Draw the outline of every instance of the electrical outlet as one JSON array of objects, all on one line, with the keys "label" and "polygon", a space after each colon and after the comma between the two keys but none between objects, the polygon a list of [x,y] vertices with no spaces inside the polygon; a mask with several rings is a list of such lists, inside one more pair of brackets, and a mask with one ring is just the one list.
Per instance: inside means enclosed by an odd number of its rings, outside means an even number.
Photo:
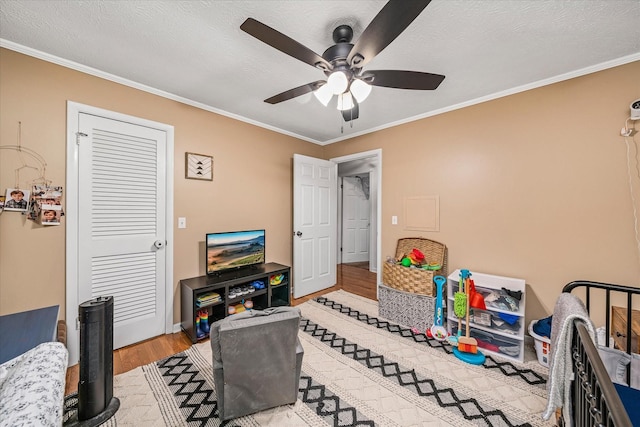
[{"label": "electrical outlet", "polygon": [[394,215],[393,217],[392,215],[392,225],[397,225],[398,223],[398,217]]}]

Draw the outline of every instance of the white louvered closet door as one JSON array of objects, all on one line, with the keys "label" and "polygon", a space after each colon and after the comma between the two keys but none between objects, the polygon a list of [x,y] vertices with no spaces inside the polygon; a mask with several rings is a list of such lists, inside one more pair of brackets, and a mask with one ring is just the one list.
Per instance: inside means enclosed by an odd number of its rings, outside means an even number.
[{"label": "white louvered closet door", "polygon": [[78,236],[79,244],[78,299],[80,303],[101,296],[114,296],[114,348],[118,348],[162,334],[165,330],[165,263],[166,145],[166,133],[160,130],[82,113],[79,119],[79,129],[82,135],[79,139],[79,180],[78,185],[79,201]]}]

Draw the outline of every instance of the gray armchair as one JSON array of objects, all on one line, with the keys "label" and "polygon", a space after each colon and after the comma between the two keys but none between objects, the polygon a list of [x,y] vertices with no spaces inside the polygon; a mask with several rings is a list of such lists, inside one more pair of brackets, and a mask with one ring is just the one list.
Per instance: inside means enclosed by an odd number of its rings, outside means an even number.
[{"label": "gray armchair", "polygon": [[298,339],[300,309],[292,307],[279,307],[262,310],[254,310],[233,315],[216,322],[211,326],[210,335],[213,357],[213,373],[218,403],[220,420],[226,420],[246,415],[277,406],[294,403],[297,398],[302,360],[304,351]]}]

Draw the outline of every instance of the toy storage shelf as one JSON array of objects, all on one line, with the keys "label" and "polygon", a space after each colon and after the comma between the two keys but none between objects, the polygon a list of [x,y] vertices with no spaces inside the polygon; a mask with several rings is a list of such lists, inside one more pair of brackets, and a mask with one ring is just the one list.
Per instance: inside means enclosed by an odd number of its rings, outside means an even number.
[{"label": "toy storage shelf", "polygon": [[[180,280],[181,304],[181,327],[193,343],[209,336],[197,337],[195,320],[199,311],[206,309],[209,317],[209,323],[226,317],[230,306],[236,305],[247,299],[251,299],[254,309],[265,309],[270,307],[290,305],[290,267],[275,263],[267,263],[254,267],[231,271],[217,276],[202,276]],[[265,289],[257,289],[250,293],[240,295],[233,292],[237,289],[248,286],[255,281],[260,281],[265,284]],[[214,292],[220,295],[220,300],[210,303],[198,305],[198,297]],[[281,275],[281,281],[277,284],[271,284],[271,279]]]},{"label": "toy storage shelf", "polygon": [[[506,359],[522,362],[524,358],[525,316],[525,279],[497,276],[471,271],[471,278],[474,282],[476,291],[482,295],[485,301],[486,310],[470,307],[470,335],[478,340],[480,350],[486,354],[493,354]],[[454,295],[459,289],[460,269],[453,271],[448,277],[447,290],[447,330],[454,335],[458,329],[458,319],[454,313]],[[510,297],[502,288],[515,292],[521,292],[521,299]],[[466,330],[466,318],[461,321],[463,335]]]}]

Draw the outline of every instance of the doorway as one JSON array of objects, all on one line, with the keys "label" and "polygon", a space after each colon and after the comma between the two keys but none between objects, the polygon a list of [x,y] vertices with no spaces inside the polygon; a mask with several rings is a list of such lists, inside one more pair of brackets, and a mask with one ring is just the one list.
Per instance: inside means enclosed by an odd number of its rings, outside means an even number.
[{"label": "doorway", "polygon": [[336,284],[337,269],[343,262],[340,252],[342,241],[341,233],[342,211],[341,190],[338,178],[338,169],[342,166],[344,175],[369,174],[370,194],[369,257],[369,272],[372,279],[367,279],[367,286],[377,298],[377,284],[381,282],[381,271],[378,258],[381,248],[381,224],[379,220],[381,213],[381,189],[382,155],[381,149],[368,151],[325,160],[294,154],[293,169],[293,298],[297,299],[313,293],[322,291]]},{"label": "doorway", "polygon": [[367,207],[368,211],[366,216],[359,212],[360,217],[368,217],[368,245],[366,249],[368,253],[368,259],[363,261],[357,260],[355,265],[350,262],[353,258],[344,256],[345,247],[351,248],[354,244],[362,244],[365,240],[362,228],[365,224],[364,220],[358,221],[351,228],[360,228],[360,237],[355,237],[344,232],[345,224],[349,222],[354,222],[354,213],[351,206],[345,209],[344,198],[344,185],[339,185],[338,192],[338,262],[341,272],[346,273],[342,275],[343,280],[350,276],[349,272],[355,272],[362,269],[362,262],[368,262],[368,271],[372,273],[366,281],[367,285],[375,289],[377,294],[377,284],[381,282],[381,268],[379,268],[379,254],[381,250],[381,205],[382,149],[378,149],[330,159],[338,165],[338,178],[340,183],[345,179],[355,188],[347,189],[349,191],[353,190],[360,203],[360,208]]}]

